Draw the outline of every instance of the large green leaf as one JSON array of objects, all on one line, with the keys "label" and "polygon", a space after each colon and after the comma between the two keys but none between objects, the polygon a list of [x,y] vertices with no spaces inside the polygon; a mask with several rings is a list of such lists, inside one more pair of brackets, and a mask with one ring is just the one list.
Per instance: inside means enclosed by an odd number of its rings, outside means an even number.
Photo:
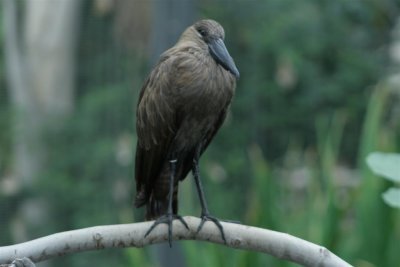
[{"label": "large green leaf", "polygon": [[400,208],[400,189],[398,188],[390,188],[382,194],[382,196],[385,202],[389,205],[393,207]]},{"label": "large green leaf", "polygon": [[400,182],[400,154],[392,153],[387,153],[376,152],[369,154],[366,160],[368,165],[375,174],[380,175],[386,178],[395,182]]}]

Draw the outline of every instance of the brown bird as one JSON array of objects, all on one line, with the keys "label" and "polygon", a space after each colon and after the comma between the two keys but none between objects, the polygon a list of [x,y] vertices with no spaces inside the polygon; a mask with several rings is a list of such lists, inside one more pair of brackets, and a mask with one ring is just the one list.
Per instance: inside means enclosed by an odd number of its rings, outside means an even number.
[{"label": "brown bird", "polygon": [[177,214],[178,208],[178,182],[184,179],[192,169],[202,208],[201,217],[202,221],[198,228],[199,232],[205,221],[209,220],[214,222],[218,227],[225,242],[225,237],[222,226],[216,217],[210,216],[199,175],[199,159],[214,137],[224,120],[235,90],[236,80],[239,76],[239,72],[235,65],[224,44],[224,31],[221,25],[212,20],[201,20],[186,29],[181,36],[176,45],[164,52],[142,87],[137,107],[137,117],[136,126],[138,138],[136,154],[135,174],[137,193],[134,206],[139,207],[146,205],[146,220],[157,219],[147,232],[146,237],[159,223],[166,223],[169,228],[169,243],[171,247],[172,225],[172,219],[178,219],[188,228],[186,222]]}]

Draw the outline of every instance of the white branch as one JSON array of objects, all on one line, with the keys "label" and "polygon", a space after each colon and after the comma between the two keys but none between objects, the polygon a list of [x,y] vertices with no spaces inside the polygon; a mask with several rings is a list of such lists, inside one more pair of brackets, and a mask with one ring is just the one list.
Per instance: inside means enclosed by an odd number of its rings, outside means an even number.
[{"label": "white branch", "polygon": [[[72,253],[116,247],[122,248],[127,247],[142,247],[150,244],[161,243],[167,241],[167,225],[159,225],[144,239],[144,234],[154,222],[143,222],[141,223],[99,226],[58,233],[23,243],[4,247],[0,247],[0,264],[10,263],[17,258],[29,257],[33,262],[38,262]],[[228,247],[261,252],[306,266],[351,266],[325,248],[312,243],[287,234],[269,230],[237,224],[222,222]],[[197,234],[195,234],[201,219],[193,217],[183,217],[191,230],[187,230],[177,219],[173,223],[173,240],[199,240],[223,244],[219,231],[213,223],[206,222],[202,230]]]}]

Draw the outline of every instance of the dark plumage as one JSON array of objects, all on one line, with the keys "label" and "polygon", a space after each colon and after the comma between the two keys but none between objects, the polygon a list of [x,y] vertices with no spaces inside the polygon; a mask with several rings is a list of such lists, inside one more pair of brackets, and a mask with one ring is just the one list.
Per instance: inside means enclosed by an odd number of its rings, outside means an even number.
[{"label": "dark plumage", "polygon": [[[224,36],[224,30],[218,23],[212,20],[201,20],[185,30],[175,46],[164,52],[142,87],[137,108],[137,119],[136,124],[138,139],[136,154],[135,173],[137,192],[135,203],[136,208],[146,205],[146,219],[156,219],[168,214],[169,220],[162,220],[158,223],[171,223],[171,217],[177,218],[184,222],[177,214],[178,206],[177,197],[179,181],[183,180],[192,168],[199,192],[203,210],[202,217],[204,221],[209,219],[216,221],[214,217],[209,216],[198,175],[198,160],[213,138],[223,122],[234,93],[236,83],[239,73],[223,42]],[[174,191],[169,205],[170,190]]]}]

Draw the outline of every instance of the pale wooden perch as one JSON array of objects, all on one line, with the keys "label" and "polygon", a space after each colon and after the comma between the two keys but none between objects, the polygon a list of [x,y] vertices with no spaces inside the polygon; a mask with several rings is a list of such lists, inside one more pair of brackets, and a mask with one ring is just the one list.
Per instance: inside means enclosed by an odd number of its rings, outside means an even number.
[{"label": "pale wooden perch", "polygon": [[[167,241],[167,225],[160,225],[145,239],[144,235],[153,222],[143,222],[141,223],[99,226],[58,233],[23,243],[4,247],[0,247],[0,264],[9,264],[16,258],[29,257],[34,263],[65,255],[85,251],[110,248],[141,247],[151,244],[160,243]],[[227,246],[242,249],[266,253],[281,259],[285,259],[306,266],[331,266],[337,267],[350,265],[325,248],[315,244],[287,234],[269,230],[237,224],[222,222],[227,240]],[[197,235],[196,230],[200,222],[199,218],[189,216],[184,218],[189,226],[189,232],[178,220],[173,222],[173,240],[199,240],[223,244],[219,231],[213,223],[207,222]]]}]

